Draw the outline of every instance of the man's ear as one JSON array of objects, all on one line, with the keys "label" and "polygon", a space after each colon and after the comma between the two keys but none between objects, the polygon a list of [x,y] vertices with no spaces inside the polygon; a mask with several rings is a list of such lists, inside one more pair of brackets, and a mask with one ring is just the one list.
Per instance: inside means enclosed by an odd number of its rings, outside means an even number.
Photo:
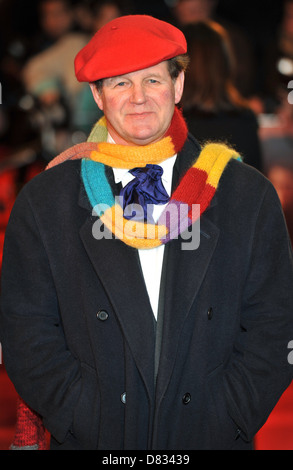
[{"label": "man's ear", "polygon": [[94,83],[90,83],[90,87],[93,95],[93,97],[100,110],[103,111],[103,102],[102,98],[101,93],[98,89]]},{"label": "man's ear", "polygon": [[178,76],[175,82],[175,104],[178,104],[180,101],[181,100],[184,88],[185,74],[183,70]]}]

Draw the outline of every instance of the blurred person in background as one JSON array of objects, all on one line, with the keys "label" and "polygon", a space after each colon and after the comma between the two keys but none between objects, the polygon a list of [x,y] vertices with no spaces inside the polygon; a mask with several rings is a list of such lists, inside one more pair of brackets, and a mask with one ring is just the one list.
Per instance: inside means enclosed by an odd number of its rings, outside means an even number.
[{"label": "blurred person in background", "polygon": [[267,176],[274,186],[280,199],[285,216],[292,245],[293,247],[293,169],[292,146],[292,140],[291,143],[291,152],[289,153],[278,144],[276,148],[274,142],[270,142],[270,160],[267,162],[266,171]]},{"label": "blurred person in background", "polygon": [[293,0],[283,0],[283,14],[276,35],[267,47],[264,62],[264,87],[260,96],[262,114],[260,121],[260,129],[259,133],[261,141],[265,174],[271,180],[279,195],[285,215],[292,242],[293,238],[293,106],[288,94],[293,87],[289,85],[293,79]]},{"label": "blurred person in background", "polygon": [[112,20],[126,14],[128,14],[132,11],[131,8],[130,2],[125,1],[121,0],[103,0],[99,1],[94,1],[92,6],[93,18],[93,33],[97,32],[100,29],[106,24]]},{"label": "blurred person in background", "polygon": [[74,31],[74,13],[71,5],[70,0],[41,0],[38,5],[39,21],[39,31],[37,36],[35,37],[34,52],[37,53],[41,52],[54,44],[68,33]]},{"label": "blurred person in background", "polygon": [[77,29],[89,34],[92,34],[93,28],[94,30],[93,23],[92,4],[92,0],[82,0],[84,1],[79,1],[75,2],[73,6],[76,25]]},{"label": "blurred person in background", "polygon": [[278,113],[280,106],[287,101],[288,90],[287,90],[289,81],[293,80],[293,0],[285,0],[283,7],[283,15],[276,37],[268,45],[265,52],[264,67],[264,89],[262,94],[263,104],[263,111],[269,113]]},{"label": "blurred person in background", "polygon": [[227,32],[220,24],[210,21],[202,21],[186,26],[183,31],[187,40],[190,59],[190,65],[186,75],[185,88],[182,100],[184,114],[191,132],[200,142],[209,141],[224,141],[238,150],[246,163],[262,171],[262,160],[260,144],[258,136],[258,123],[255,114],[248,106],[245,100],[235,87],[235,66],[234,57]]},{"label": "blurred person in background", "polygon": [[80,30],[86,32],[90,35],[94,34],[97,31],[105,24],[113,19],[125,14],[131,14],[134,10],[134,5],[131,0],[86,0],[84,1],[77,1],[73,7],[74,9],[75,21]]},{"label": "blurred person in background", "polygon": [[245,32],[237,25],[217,16],[217,7],[220,0],[173,0],[171,11],[179,28],[183,28],[188,25],[200,21],[205,21],[212,20],[222,25],[226,30],[230,38],[233,51],[235,58],[235,85],[240,93],[247,97],[251,95],[253,89],[254,71],[254,58],[252,46]]},{"label": "blurred person in background", "polygon": [[[23,68],[22,75],[25,88],[38,102],[40,106],[38,116],[41,127],[43,125],[49,136],[50,132],[48,127],[58,121],[59,126],[62,125],[66,130],[72,123],[76,110],[76,100],[83,88],[75,78],[72,65],[76,53],[88,42],[88,35],[72,30],[74,18],[72,8],[67,0],[43,0],[39,8],[40,14],[41,36],[44,42],[40,41],[40,51],[29,60]],[[54,153],[54,144],[51,149]],[[68,141],[63,144],[68,146]],[[57,148],[57,152],[61,149]]]},{"label": "blurred person in background", "polygon": [[[91,36],[107,22],[121,15],[123,3],[113,0],[95,1],[84,6],[83,14],[87,8],[92,18],[91,23],[86,23],[91,30],[68,31],[74,18],[79,18],[80,10],[77,10],[77,17],[73,16],[74,9],[68,13],[67,21],[65,21],[65,8],[68,4],[62,0],[44,0],[46,15],[42,22],[46,32],[51,32],[51,36],[56,39],[53,45],[31,59],[23,69],[23,78],[26,90],[36,98],[40,104],[41,108],[40,112],[36,114],[42,128],[45,141],[48,148],[48,159],[59,153],[73,143],[84,140],[95,122],[102,115],[98,111],[89,88],[76,80],[73,65],[74,59],[78,51],[87,43]],[[60,15],[57,25],[53,28],[54,19]],[[57,133],[51,127],[60,129]],[[60,8],[56,9],[56,3]],[[59,2],[64,7],[60,7]]]},{"label": "blurred person in background", "polygon": [[201,21],[209,19],[213,17],[218,0],[178,0],[174,2],[173,12],[178,22],[181,26],[198,21]]},{"label": "blurred person in background", "polygon": [[284,96],[282,104],[278,108],[276,114],[268,116],[268,124],[266,125],[264,119],[260,132],[264,169],[265,174],[273,184],[279,196],[284,212],[292,243],[293,243],[293,105],[288,102],[288,98]]}]

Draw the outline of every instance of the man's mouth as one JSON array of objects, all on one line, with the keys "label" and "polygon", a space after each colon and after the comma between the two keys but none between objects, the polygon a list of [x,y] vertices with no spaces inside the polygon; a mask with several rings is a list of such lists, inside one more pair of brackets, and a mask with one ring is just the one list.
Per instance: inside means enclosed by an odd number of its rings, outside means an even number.
[{"label": "man's mouth", "polygon": [[153,113],[151,112],[142,112],[138,113],[129,113],[128,116],[135,118],[144,118],[149,116]]}]

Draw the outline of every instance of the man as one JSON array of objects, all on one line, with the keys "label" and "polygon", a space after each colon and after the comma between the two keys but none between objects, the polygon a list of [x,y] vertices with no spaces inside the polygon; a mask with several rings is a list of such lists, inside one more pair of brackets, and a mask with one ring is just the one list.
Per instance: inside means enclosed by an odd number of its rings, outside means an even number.
[{"label": "man", "polygon": [[[104,26],[78,55],[75,64],[77,79],[90,83],[95,100],[106,116],[93,129],[88,143],[77,146],[53,160],[51,167],[24,188],[15,205],[6,236],[2,286],[1,337],[6,368],[22,399],[40,415],[51,436],[51,449],[177,449],[251,449],[253,438],[292,379],[292,369],[288,360],[288,343],[293,339],[292,254],[280,204],[270,183],[258,172],[238,161],[236,152],[221,145],[209,145],[202,149],[193,137],[188,135],[185,123],[177,107],[183,90],[186,47],[185,38],[179,30],[154,18],[139,15],[119,18]],[[198,205],[200,209],[200,244],[194,244],[192,228],[198,225]]]}]

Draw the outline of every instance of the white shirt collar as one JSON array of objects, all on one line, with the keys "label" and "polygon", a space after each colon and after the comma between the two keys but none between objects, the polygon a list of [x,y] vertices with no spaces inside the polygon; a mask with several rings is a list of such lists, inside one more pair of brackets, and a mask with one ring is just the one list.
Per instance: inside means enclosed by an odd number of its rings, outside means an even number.
[{"label": "white shirt collar", "polygon": [[[163,170],[162,181],[167,192],[170,196],[171,194],[172,182],[173,168],[176,160],[177,154],[167,159],[160,164]],[[121,182],[123,186],[129,183],[134,177],[127,169],[113,168],[114,178],[116,184]],[[116,144],[115,142],[108,132],[108,137],[107,142]]]}]

